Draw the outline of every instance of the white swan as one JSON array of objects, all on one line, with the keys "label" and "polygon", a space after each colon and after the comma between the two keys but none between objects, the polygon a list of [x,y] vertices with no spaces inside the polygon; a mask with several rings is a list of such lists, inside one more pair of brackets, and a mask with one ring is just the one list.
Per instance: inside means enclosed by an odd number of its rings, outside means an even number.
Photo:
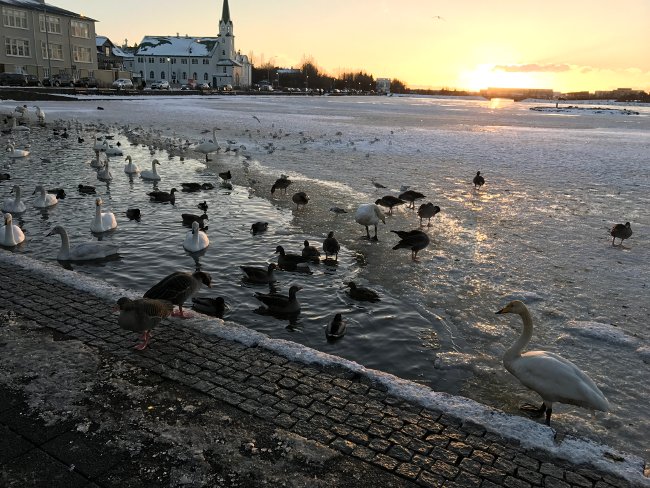
[{"label": "white swan", "polygon": [[[521,383],[539,394],[544,401],[540,409],[532,408],[539,416],[546,414],[546,424],[550,425],[553,402],[565,403],[592,409],[604,411],[609,411],[609,402],[591,379],[570,361],[556,354],[545,351],[529,351],[521,354],[523,348],[527,345],[531,338],[533,330],[533,322],[530,314],[523,302],[516,300],[509,303],[496,314],[514,313],[520,315],[523,322],[523,330],[521,336],[506,352],[503,357],[503,363],[506,369],[518,379]],[[526,410],[531,410],[531,406],[524,406]]]},{"label": "white swan", "polygon": [[15,193],[15,198],[10,197],[4,200],[2,208],[2,212],[9,212],[13,214],[25,212],[26,208],[25,203],[21,201],[21,191],[19,185],[14,185],[10,193]]},{"label": "white swan", "polygon": [[206,162],[209,161],[208,156],[210,153],[215,152],[220,150],[220,146],[217,144],[216,131],[216,127],[212,130],[213,136],[213,140],[204,141],[193,147],[193,150],[201,153],[205,154]]},{"label": "white swan", "polygon": [[104,163],[104,164],[103,168],[102,168],[97,171],[97,179],[101,181],[108,182],[112,180],[113,178],[109,168],[109,161],[108,157]]},{"label": "white swan", "polygon": [[97,169],[103,168],[104,164],[101,160],[101,154],[99,150],[96,150],[95,153],[96,153],[96,157],[90,161],[90,166]]},{"label": "white swan", "polygon": [[25,240],[24,234],[20,228],[16,225],[12,224],[12,217],[11,213],[6,213],[4,216],[4,226],[0,227],[0,245],[8,247],[15,246],[19,244]]},{"label": "white swan", "polygon": [[118,254],[118,245],[95,241],[87,242],[70,246],[68,234],[64,228],[60,226],[56,226],[46,235],[49,236],[59,234],[62,242],[61,247],[57,255],[57,260],[64,261],[79,261],[101,259]]},{"label": "white swan", "polygon": [[377,225],[380,220],[385,224],[385,215],[377,205],[371,203],[369,204],[363,204],[358,207],[355,216],[355,221],[360,224],[365,226],[368,239],[371,239],[368,226],[373,225],[375,230],[375,234],[372,240],[378,240],[377,235]]},{"label": "white swan", "polygon": [[152,170],[146,170],[141,172],[140,175],[141,178],[147,180],[156,181],[160,181],[161,179],[160,175],[157,173],[156,169],[156,165],[160,165],[159,161],[155,158],[152,162]]},{"label": "white swan", "polygon": [[[30,128],[26,126],[22,125],[17,125],[16,117],[12,117],[12,124],[11,131],[14,132],[30,133]],[[23,114],[26,115],[26,114],[27,113]]]},{"label": "white swan", "polygon": [[124,172],[129,175],[136,174],[140,172],[140,168],[136,164],[132,162],[132,158],[129,154],[127,157],[126,155],[125,161],[128,161],[124,168]]},{"label": "white swan", "polygon": [[93,150],[97,151],[95,152],[103,150],[104,146],[104,141],[96,136],[94,138]]},{"label": "white swan", "polygon": [[206,233],[200,230],[199,229],[199,223],[195,220],[192,224],[192,230],[187,233],[183,245],[184,249],[189,252],[197,252],[207,248],[209,245],[209,239]]},{"label": "white swan", "polygon": [[41,194],[34,199],[34,206],[38,208],[45,208],[53,206],[58,204],[58,200],[56,196],[52,194],[47,193],[43,186],[39,185],[35,189],[33,194],[39,193]]},{"label": "white swan", "polygon": [[123,155],[123,151],[119,148],[114,147],[109,145],[108,140],[104,139],[101,150],[102,151],[108,156],[121,156]]},{"label": "white swan", "polygon": [[15,159],[27,157],[30,153],[31,152],[23,149],[16,149],[15,145],[13,143],[9,143],[6,148],[6,151],[10,153],[8,158]]},{"label": "white swan", "polygon": [[92,232],[99,233],[108,231],[117,227],[117,223],[114,214],[111,212],[101,212],[101,207],[103,203],[102,199],[97,197],[96,202],[96,207],[95,216],[91,224],[90,229]]},{"label": "white swan", "polygon": [[36,108],[36,113],[37,119],[39,124],[45,124],[45,114],[43,110],[38,106],[34,106],[35,110]]}]

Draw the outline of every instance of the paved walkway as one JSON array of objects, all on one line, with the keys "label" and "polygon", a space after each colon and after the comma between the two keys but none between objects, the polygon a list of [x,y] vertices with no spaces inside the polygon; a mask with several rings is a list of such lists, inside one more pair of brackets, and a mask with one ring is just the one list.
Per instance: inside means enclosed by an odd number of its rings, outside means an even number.
[{"label": "paved walkway", "polygon": [[[353,372],[294,362],[267,350],[247,346],[184,328],[180,320],[170,320],[156,330],[150,347],[143,352],[134,352],[135,334],[119,329],[110,303],[32,270],[16,270],[0,259],[0,306],[53,332],[57,340],[75,339],[110,363],[125,362],[142,371],[141,376],[164,390],[172,388],[195,397],[205,410],[222,409],[249,426],[249,432],[281,432],[305,439],[337,455],[335,463],[352,463],[368,477],[331,479],[332,463],[313,477],[330,475],[328,486],[510,487],[597,488],[647,486],[642,478],[632,483],[612,473],[601,472],[590,466],[574,466],[545,452],[527,451],[516,442],[487,431],[484,427],[392,397],[384,388]],[[25,466],[36,466],[51,458],[79,477],[74,484],[64,477],[43,486],[132,486],[123,480],[145,476],[141,470],[119,479],[124,455],[102,445],[104,438],[63,425],[41,430],[22,427],[29,415],[25,411],[21,394],[0,388],[0,486],[33,486],[15,481],[24,478]],[[71,469],[67,454],[73,444],[78,451],[88,444],[95,457],[85,462],[86,470]],[[222,473],[204,486],[264,486],[251,478],[231,481],[215,466],[215,473]],[[321,486],[313,482],[292,482],[293,472],[286,472],[286,486]],[[182,486],[183,482],[166,479],[144,486]],[[195,422],[186,412],[179,412],[175,423]],[[259,453],[260,448],[248,441],[240,450]],[[189,480],[184,486],[202,486]],[[0,354],[12,354],[1,348]]]}]

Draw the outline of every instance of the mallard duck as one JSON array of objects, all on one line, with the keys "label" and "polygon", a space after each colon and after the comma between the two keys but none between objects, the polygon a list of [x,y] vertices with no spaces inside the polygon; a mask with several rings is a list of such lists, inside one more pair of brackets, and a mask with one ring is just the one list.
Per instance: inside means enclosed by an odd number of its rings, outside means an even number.
[{"label": "mallard duck", "polygon": [[475,187],[475,189],[478,188],[480,189],[485,183],[485,180],[480,171],[477,171],[477,172],[473,179],[473,183]]},{"label": "mallard duck", "polygon": [[355,221],[360,224],[365,226],[367,234],[367,238],[370,239],[369,226],[374,225],[375,233],[373,240],[378,240],[377,235],[377,225],[380,220],[385,224],[385,216],[376,204],[363,204],[358,207],[355,216]]},{"label": "mallard duck", "polygon": [[182,184],[181,182],[182,190],[182,191],[187,192],[196,192],[201,191],[202,187],[200,183],[196,182],[183,182]]},{"label": "mallard duck", "polygon": [[360,301],[366,301],[375,302],[380,301],[379,295],[374,291],[368,288],[357,286],[355,282],[351,281],[345,285],[350,288],[349,292],[349,296],[354,299]]},{"label": "mallard duck", "polygon": [[422,226],[422,219],[427,218],[428,222],[427,226],[431,226],[430,221],[436,214],[440,212],[440,206],[434,205],[430,202],[428,202],[419,206],[417,213],[420,219],[420,226]]},{"label": "mallard duck", "polygon": [[305,192],[297,192],[292,196],[292,200],[297,206],[297,211],[300,207],[301,204],[304,207],[309,201],[309,198]]},{"label": "mallard duck", "polygon": [[150,197],[150,201],[163,203],[168,202],[173,205],[175,202],[175,196],[176,188],[173,188],[168,192],[156,190],[146,194]]},{"label": "mallard duck", "polygon": [[58,200],[56,196],[52,194],[47,193],[43,186],[40,185],[35,187],[33,194],[39,193],[39,195],[34,198],[34,206],[38,208],[47,208],[58,204]]},{"label": "mallard duck", "polygon": [[120,311],[118,321],[118,325],[123,329],[142,333],[142,343],[136,344],[135,349],[142,350],[146,348],[151,337],[150,331],[159,324],[161,320],[167,317],[172,313],[173,305],[171,302],[163,300],[143,298],[144,299],[130,299],[126,297],[121,297],[117,302],[116,308]]},{"label": "mallard duck", "polygon": [[91,232],[100,233],[108,231],[117,227],[117,223],[114,214],[111,212],[102,212],[101,210],[103,202],[101,198],[96,198],[96,204],[95,217],[91,223],[90,228]]},{"label": "mallard duck", "polygon": [[197,293],[203,284],[211,288],[211,277],[207,272],[197,271],[193,273],[183,272],[175,272],[169,275],[153,286],[144,294],[144,298],[152,298],[156,299],[167,300],[178,306],[179,310],[177,314],[171,313],[175,316],[186,317],[189,315],[183,313],[182,307],[185,301],[192,296]]},{"label": "mallard duck", "polygon": [[266,269],[265,268],[250,266],[240,266],[240,269],[244,272],[246,276],[246,280],[253,283],[258,283],[262,284],[271,283],[276,281],[274,273],[275,269],[277,269],[277,265],[274,263],[270,263]]},{"label": "mallard duck", "polygon": [[323,242],[323,250],[325,254],[325,258],[328,259],[329,256],[334,255],[336,260],[338,260],[338,253],[340,249],[340,245],[337,240],[334,236],[334,231],[330,231],[327,238]]},{"label": "mallard duck", "polygon": [[374,204],[389,208],[389,215],[392,215],[392,211],[393,207],[406,203],[405,201],[397,197],[390,195],[386,195],[381,198],[376,200]]},{"label": "mallard duck", "polygon": [[429,236],[424,232],[420,230],[400,231],[391,230],[391,232],[396,233],[401,239],[399,243],[391,249],[395,250],[403,248],[411,249],[412,253],[412,260],[417,262],[417,253],[428,246],[430,242]]},{"label": "mallard duck", "polygon": [[286,195],[286,190],[288,186],[293,182],[290,180],[285,176],[282,177],[277,179],[276,179],[275,183],[272,185],[271,190],[271,194],[274,194],[277,189],[281,189],[285,191],[284,192]]},{"label": "mallard duck", "polygon": [[308,240],[304,240],[304,246],[302,250],[302,257],[310,261],[319,262],[321,253],[315,246],[310,245]]},{"label": "mallard duck", "polygon": [[613,237],[612,242],[612,246],[614,246],[615,239],[617,238],[621,239],[620,245],[622,246],[623,240],[630,238],[633,233],[632,231],[630,222],[626,222],[625,224],[618,224],[614,225],[609,234]]},{"label": "mallard duck", "polygon": [[204,199],[204,201],[198,204],[197,207],[198,208],[201,210],[205,212],[207,212],[208,208],[208,205],[206,201]]},{"label": "mallard duck", "polygon": [[297,266],[308,261],[307,259],[300,255],[295,254],[291,253],[286,253],[282,246],[277,246],[275,253],[279,254],[278,257],[278,266],[282,269],[292,271],[296,270]]},{"label": "mallard duck", "polygon": [[207,234],[199,229],[199,222],[195,220],[192,224],[192,230],[186,233],[186,236],[183,243],[183,248],[187,251],[192,253],[201,251],[205,249],[209,246],[210,242]]},{"label": "mallard duck", "polygon": [[415,208],[415,201],[419,199],[425,198],[425,195],[419,192],[412,190],[407,190],[399,195],[399,198],[405,201],[410,202],[409,206],[406,208]]},{"label": "mallard duck", "polygon": [[8,247],[12,247],[17,245],[23,242],[25,238],[24,234],[20,227],[12,223],[12,217],[11,213],[7,213],[3,215],[4,225],[0,227],[0,245]]},{"label": "mallard duck", "polygon": [[262,302],[267,308],[269,312],[283,314],[294,314],[300,312],[301,308],[296,296],[297,292],[303,288],[296,285],[290,287],[288,296],[277,293],[270,293],[266,294],[260,293],[255,293],[255,298]]},{"label": "mallard duck", "polygon": [[254,223],[251,226],[251,231],[254,235],[255,234],[267,231],[268,227],[268,223],[259,221]]},{"label": "mallard duck", "polygon": [[130,208],[126,210],[126,217],[130,219],[128,220],[133,220],[140,221],[141,215],[141,213],[140,209],[136,208]]},{"label": "mallard duck", "polygon": [[16,214],[20,213],[25,212],[26,208],[25,204],[21,200],[21,190],[18,185],[14,185],[9,193],[15,195],[14,198],[9,197],[5,199],[1,210],[12,214]]},{"label": "mallard duck", "polygon": [[57,260],[62,261],[81,261],[98,260],[117,255],[119,250],[118,245],[97,241],[91,241],[70,246],[69,237],[64,227],[60,226],[55,226],[46,236],[61,235],[61,246],[57,255]]},{"label": "mallard duck", "polygon": [[343,337],[346,331],[347,325],[343,319],[341,313],[336,313],[336,314],[330,323],[326,326],[326,338],[330,340],[334,340]]},{"label": "mallard duck", "polygon": [[224,298],[220,297],[213,298],[205,297],[192,297],[192,309],[201,313],[219,318],[223,318],[226,307]]},{"label": "mallard duck", "polygon": [[95,194],[96,190],[94,186],[79,184],[78,186],[78,190],[80,193],[87,194]]}]

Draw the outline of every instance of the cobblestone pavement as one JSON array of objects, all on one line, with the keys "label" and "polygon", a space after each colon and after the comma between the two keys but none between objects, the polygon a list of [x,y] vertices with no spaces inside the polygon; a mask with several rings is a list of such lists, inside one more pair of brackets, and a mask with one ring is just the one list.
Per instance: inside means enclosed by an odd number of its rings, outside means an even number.
[{"label": "cobblestone pavement", "polygon": [[[0,306],[51,330],[61,338],[73,338],[114,361],[124,361],[166,382],[191,391],[242,415],[248,415],[265,425],[300,436],[337,452],[344,458],[391,476],[371,483],[375,486],[492,487],[526,488],[540,486],[552,488],[597,488],[647,486],[644,480],[632,483],[614,474],[599,471],[591,466],[570,464],[546,452],[526,450],[516,442],[487,431],[483,426],[463,421],[448,414],[421,407],[390,395],[383,386],[371,382],[363,376],[338,368],[328,368],[291,361],[275,353],[256,347],[250,347],[184,328],[181,321],[169,320],[156,330],[151,346],[143,352],[134,351],[135,334],[118,329],[116,316],[111,313],[113,304],[34,271],[16,269],[0,260]],[[331,482],[329,486],[369,486],[368,480]],[[15,442],[21,442],[19,431],[10,420],[3,423]],[[7,451],[21,452],[8,448],[7,434],[0,450],[0,462],[6,463]],[[114,486],[102,483],[90,473],[85,479],[95,483],[86,486]],[[8,463],[38,462],[27,458],[29,453],[14,459]],[[250,486],[245,484],[229,485],[224,483],[213,486]]]}]

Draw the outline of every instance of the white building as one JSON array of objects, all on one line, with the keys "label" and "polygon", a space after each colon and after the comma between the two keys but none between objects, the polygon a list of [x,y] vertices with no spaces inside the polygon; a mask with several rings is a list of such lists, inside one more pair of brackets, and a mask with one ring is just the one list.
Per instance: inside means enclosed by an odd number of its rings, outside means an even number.
[{"label": "white building", "polygon": [[227,85],[244,88],[250,86],[252,78],[251,64],[247,56],[235,51],[233,25],[230,15],[228,0],[224,0],[221,20],[219,24],[219,33],[217,37],[163,36],[145,36],[135,54],[133,71],[140,74],[147,83],[158,80],[167,80],[173,84],[209,83],[215,88]]}]

